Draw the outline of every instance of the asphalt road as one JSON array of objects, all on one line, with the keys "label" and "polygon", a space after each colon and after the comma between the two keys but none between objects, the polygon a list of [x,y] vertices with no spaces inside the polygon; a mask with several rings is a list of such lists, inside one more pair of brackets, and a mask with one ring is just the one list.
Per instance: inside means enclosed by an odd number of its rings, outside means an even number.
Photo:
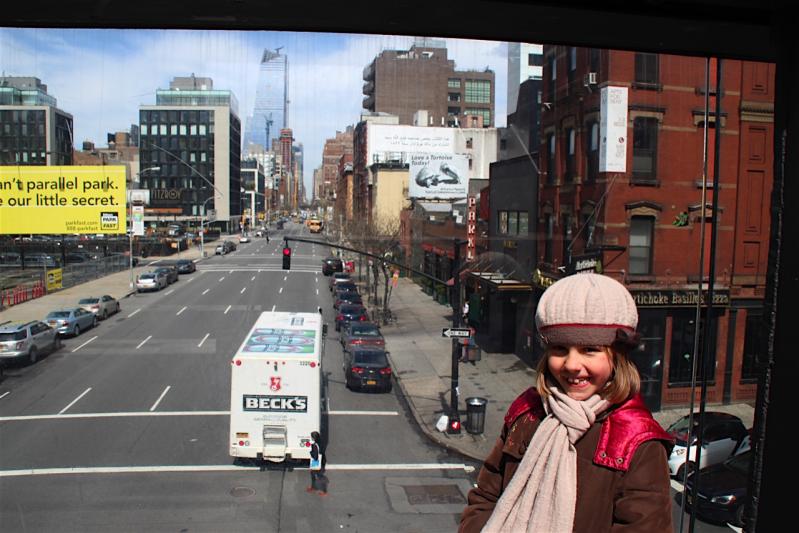
[{"label": "asphalt road", "polygon": [[[396,387],[391,394],[358,394],[344,388],[341,352],[326,278],[320,268],[326,247],[293,242],[292,271],[281,271],[282,234],[309,235],[300,225],[290,225],[284,232],[272,232],[270,243],[259,237],[230,254],[201,261],[198,271],[159,292],[135,295],[122,300],[122,311],[79,337],[66,340],[64,348],[34,365],[11,370],[0,401],[0,526],[3,531],[241,531],[453,531],[477,466],[429,443],[416,428]],[[321,306],[329,331],[323,362],[327,399],[322,428],[327,435],[329,496],[305,493],[310,473],[302,467],[238,465],[227,455],[230,359],[261,311],[315,311]]]}]

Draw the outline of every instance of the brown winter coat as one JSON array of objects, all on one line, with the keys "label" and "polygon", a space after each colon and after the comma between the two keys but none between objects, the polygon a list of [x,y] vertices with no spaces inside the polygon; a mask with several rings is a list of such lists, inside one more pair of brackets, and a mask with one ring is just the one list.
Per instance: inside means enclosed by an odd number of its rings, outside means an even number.
[{"label": "brown winter coat", "polygon": [[[594,458],[599,442],[603,421],[610,413],[596,420],[592,427],[575,445],[577,452],[577,500],[573,529],[575,533],[633,532],[656,533],[673,533],[672,525],[667,443],[659,440],[649,440],[640,444],[634,453],[626,471],[613,469],[595,464]],[[467,506],[462,515],[459,533],[478,533],[488,520],[499,498],[514,474],[541,419],[529,412],[505,427],[479,473],[478,486],[469,492]]]}]

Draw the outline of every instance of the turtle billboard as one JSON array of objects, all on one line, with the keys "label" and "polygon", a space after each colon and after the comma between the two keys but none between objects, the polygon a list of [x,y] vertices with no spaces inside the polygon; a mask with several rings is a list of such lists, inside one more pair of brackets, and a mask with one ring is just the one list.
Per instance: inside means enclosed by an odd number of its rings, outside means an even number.
[{"label": "turtle billboard", "polygon": [[438,199],[449,199],[466,198],[468,191],[468,156],[463,154],[421,153],[410,154],[409,173],[409,196],[413,198]]}]

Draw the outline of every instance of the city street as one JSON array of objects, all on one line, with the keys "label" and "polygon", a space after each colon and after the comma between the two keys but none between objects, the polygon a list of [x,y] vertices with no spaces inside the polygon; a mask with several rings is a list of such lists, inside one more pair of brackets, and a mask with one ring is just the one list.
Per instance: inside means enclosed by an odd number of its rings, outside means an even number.
[{"label": "city street", "polygon": [[[0,520],[4,531],[106,531],[175,530],[210,531],[256,529],[270,531],[377,531],[453,531],[475,466],[430,443],[419,433],[398,394],[361,394],[348,391],[343,384],[342,355],[335,331],[327,281],[318,268],[327,251],[310,244],[293,243],[292,271],[281,271],[282,232],[272,232],[270,244],[261,237],[228,255],[212,257],[200,263],[198,270],[159,292],[134,295],[122,301],[122,312],[75,339],[66,339],[64,348],[35,365],[8,370],[0,402]],[[310,477],[307,468],[287,469],[277,465],[263,471],[252,465],[236,465],[228,455],[229,364],[232,355],[261,310],[314,311],[321,306],[330,329],[323,362],[327,394],[327,412],[323,414],[323,430],[327,435],[329,496],[305,493]],[[298,225],[289,225],[286,234],[308,233]]]}]

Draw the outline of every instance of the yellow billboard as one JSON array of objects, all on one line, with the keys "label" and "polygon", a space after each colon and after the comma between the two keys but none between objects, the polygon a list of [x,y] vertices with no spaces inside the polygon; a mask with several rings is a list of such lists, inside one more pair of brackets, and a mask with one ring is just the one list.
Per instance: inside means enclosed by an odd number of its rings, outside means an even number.
[{"label": "yellow billboard", "polygon": [[67,233],[88,234],[126,234],[126,166],[110,166],[0,166],[0,234],[63,234]]},{"label": "yellow billboard", "polygon": [[47,291],[50,292],[54,290],[62,288],[62,279],[63,273],[62,269],[58,268],[58,269],[47,270],[47,276],[46,280],[47,284]]}]

